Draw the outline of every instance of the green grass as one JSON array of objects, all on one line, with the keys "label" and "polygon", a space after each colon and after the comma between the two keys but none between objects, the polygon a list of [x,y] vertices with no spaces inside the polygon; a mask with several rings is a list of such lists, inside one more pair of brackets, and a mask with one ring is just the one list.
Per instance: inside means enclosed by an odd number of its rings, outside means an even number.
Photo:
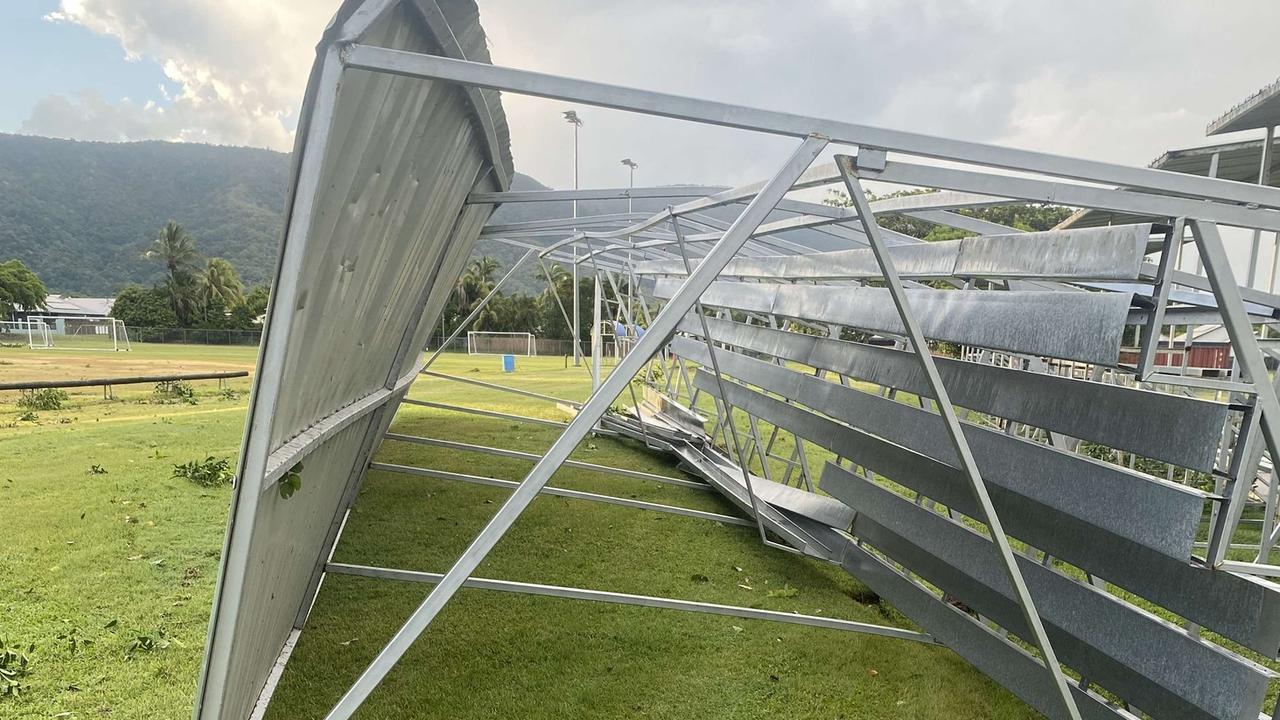
[{"label": "green grass", "polygon": [[[118,387],[113,402],[94,389],[73,393],[67,408],[20,421],[14,394],[0,395],[0,517],[5,529],[0,547],[0,638],[13,645],[36,644],[23,697],[0,699],[0,718],[186,718],[190,714],[229,498],[229,488],[206,489],[171,477],[173,464],[213,456],[234,458],[241,437],[248,380],[232,383],[238,397],[223,397],[212,382],[195,383],[198,404],[154,404],[150,386]],[[1028,718],[1035,713],[945,649],[896,640],[760,621],[463,589],[375,693],[358,717],[435,718],[563,717]],[[478,575],[748,606],[912,627],[847,574],[761,545],[754,529],[569,499],[545,497],[537,499],[479,569]],[[504,490],[383,472],[370,472],[335,555],[337,561],[433,571],[446,570],[507,496]],[[275,720],[321,718],[428,592],[426,585],[346,576],[328,577],[267,715]],[[0,380],[32,377],[31,373],[124,374],[123,368],[252,367],[254,349],[135,345],[133,354],[98,354],[0,349]],[[405,405],[392,426],[397,432],[538,452],[550,446],[557,429]],[[520,359],[516,376],[502,375],[497,358],[445,355],[434,369],[580,401],[590,392],[588,372],[555,358]],[[734,512],[713,493],[568,469],[556,473],[554,485],[724,513]],[[387,441],[376,459],[515,480],[524,476],[530,462]],[[425,377],[414,385],[411,397],[564,420],[554,404]],[[630,442],[596,437],[575,451],[578,459],[678,476],[670,461]],[[162,631],[169,644],[152,650],[129,650],[138,635],[159,639]],[[72,630],[92,643],[72,647],[64,637]],[[815,471],[824,456],[810,449]]]}]

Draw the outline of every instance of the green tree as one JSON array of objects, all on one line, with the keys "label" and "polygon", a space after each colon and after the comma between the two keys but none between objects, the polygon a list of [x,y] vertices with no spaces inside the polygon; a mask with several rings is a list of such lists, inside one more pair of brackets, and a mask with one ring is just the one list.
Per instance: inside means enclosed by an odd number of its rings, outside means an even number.
[{"label": "green tree", "polygon": [[47,309],[46,300],[48,293],[45,286],[38,276],[19,260],[12,259],[0,264],[0,312],[3,312],[5,318],[10,318],[20,309],[26,311]]},{"label": "green tree", "polygon": [[152,328],[168,328],[178,326],[179,322],[170,304],[167,292],[161,288],[146,288],[136,285],[130,285],[121,290],[117,295],[111,311],[111,316],[122,321],[126,326]]},{"label": "green tree", "polygon": [[227,260],[220,258],[211,258],[199,279],[201,305],[205,315],[205,322],[222,321],[226,310],[235,308],[244,303],[243,285],[235,268]]},{"label": "green tree", "polygon": [[196,249],[194,240],[177,221],[170,220],[160,231],[145,254],[146,258],[163,262],[166,270],[166,279],[162,286],[168,294],[170,305],[181,324],[186,327],[197,313],[200,304],[198,276],[201,258]]},{"label": "green tree", "polygon": [[269,300],[269,289],[264,285],[259,285],[252,288],[244,297],[244,301],[231,309],[227,322],[227,326],[232,329],[251,330],[259,327],[257,319],[265,315]]}]

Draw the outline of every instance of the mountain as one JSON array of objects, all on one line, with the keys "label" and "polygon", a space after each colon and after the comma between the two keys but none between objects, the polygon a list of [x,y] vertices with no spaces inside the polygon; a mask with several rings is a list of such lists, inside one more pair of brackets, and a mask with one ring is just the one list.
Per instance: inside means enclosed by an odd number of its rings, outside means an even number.
[{"label": "mountain", "polygon": [[289,166],[288,155],[257,149],[157,142],[119,143],[85,142],[0,134],[0,257],[21,259],[43,279],[51,292],[78,295],[110,295],[130,282],[149,284],[161,278],[161,268],[141,256],[160,227],[169,219],[178,220],[193,234],[203,255],[228,258],[237,268],[246,283],[263,283],[274,266]]},{"label": "mountain", "polygon": [[[172,218],[191,232],[202,255],[229,259],[247,285],[266,283],[274,269],[290,165],[289,155],[261,149],[152,141],[125,143],[87,142],[0,133],[0,261],[17,257],[34,270],[52,292],[80,296],[110,296],[129,283],[149,285],[161,279],[162,267],[142,256],[159,229]],[[505,223],[571,216],[572,204],[567,202],[513,203],[499,207],[492,222]],[[492,240],[478,242],[475,255],[490,255],[500,262],[500,275],[526,251]],[[538,293],[546,286],[536,263],[512,278],[510,292]],[[580,215],[627,212],[626,200],[579,202]],[[818,247],[845,247],[845,243],[809,230],[789,232],[786,237]],[[533,178],[517,173],[511,185],[514,190],[548,189]],[[635,200],[635,212],[656,212],[665,206],[664,200]],[[731,222],[741,206],[714,208],[707,214]]]},{"label": "mountain", "polygon": [[[152,141],[125,143],[86,142],[0,133],[0,261],[16,257],[33,269],[53,292],[81,296],[110,296],[129,283],[151,284],[162,278],[162,268],[142,256],[160,227],[169,219],[177,220],[195,237],[200,251],[208,257],[224,257],[235,265],[246,284],[266,283],[274,269],[290,166],[290,155],[261,149]],[[552,217],[570,212],[568,203],[511,205],[498,211],[505,222]],[[525,251],[494,241],[481,241],[476,253],[493,255],[506,268]],[[524,272],[513,280],[514,289],[537,293],[544,287],[540,278]],[[513,183],[516,189],[547,189],[532,178],[517,173]]]}]

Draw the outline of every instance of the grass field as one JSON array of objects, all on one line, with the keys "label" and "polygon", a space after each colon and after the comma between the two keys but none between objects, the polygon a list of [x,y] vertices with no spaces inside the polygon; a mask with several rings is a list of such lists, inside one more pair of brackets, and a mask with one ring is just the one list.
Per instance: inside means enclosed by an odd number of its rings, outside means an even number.
[{"label": "grass field", "polygon": [[[173,464],[206,456],[234,457],[241,435],[248,380],[235,380],[221,393],[214,382],[196,383],[196,403],[157,403],[150,386],[118,386],[110,402],[95,387],[72,393],[64,408],[21,421],[15,393],[0,395],[0,509],[5,530],[0,548],[0,637],[12,648],[35,644],[20,698],[0,698],[0,718],[183,718],[189,716],[225,522],[229,488],[205,489],[171,477]],[[1030,717],[1031,711],[945,650],[901,641],[763,622],[464,589],[374,696],[360,717],[765,717],[785,712],[792,717]],[[561,498],[539,498],[481,568],[482,575],[763,607],[908,626],[844,574],[761,546],[752,529]],[[338,561],[444,571],[504,497],[505,491],[374,471],[369,475],[337,553]],[[423,585],[333,575],[326,583],[277,693],[271,718],[319,718],[426,593]],[[137,345],[127,354],[0,349],[0,380],[252,368],[254,349]],[[400,432],[536,451],[549,446],[556,429],[405,406],[393,427]],[[729,513],[718,496],[685,488],[565,470],[554,484]],[[388,442],[377,459],[519,480],[529,463]],[[531,415],[560,417],[553,405],[426,377],[415,385],[412,396]],[[582,399],[590,389],[586,372],[549,358],[521,361],[520,373],[505,382],[570,399]],[[673,474],[668,462],[628,443],[598,437],[578,451],[580,459]],[[444,356],[436,366],[444,372],[500,381],[496,358]]]},{"label": "grass field", "polygon": [[[14,648],[35,644],[21,698],[0,698],[0,718],[189,718],[223,533],[229,488],[206,489],[171,477],[173,464],[209,456],[234,458],[241,438],[248,380],[236,380],[221,392],[215,382],[195,383],[195,404],[155,398],[151,386],[118,387],[109,402],[93,387],[70,395],[66,408],[23,419],[14,394],[0,394],[0,569],[0,638]],[[363,718],[559,718],[566,717],[1023,718],[1037,715],[945,649],[896,640],[766,622],[464,589],[366,703]],[[480,576],[606,589],[911,626],[843,572],[761,546],[754,529],[569,499],[540,497],[479,569]],[[506,491],[378,471],[369,474],[336,553],[336,561],[443,572],[497,508]],[[267,715],[274,720],[321,718],[425,595],[425,585],[345,576],[328,577]],[[254,349],[138,345],[128,354],[0,349],[0,380],[253,367]],[[556,429],[405,405],[392,427],[397,432],[538,452],[551,445]],[[522,359],[516,376],[500,374],[497,358],[445,355],[435,369],[578,400],[590,391],[587,373],[556,358]],[[569,469],[556,474],[554,485],[725,513],[729,504],[707,492]],[[388,441],[377,460],[520,480],[530,463]],[[563,419],[553,404],[425,377],[413,387],[412,397],[522,414]],[[676,475],[668,461],[628,442],[596,437],[577,450],[577,459]]]}]

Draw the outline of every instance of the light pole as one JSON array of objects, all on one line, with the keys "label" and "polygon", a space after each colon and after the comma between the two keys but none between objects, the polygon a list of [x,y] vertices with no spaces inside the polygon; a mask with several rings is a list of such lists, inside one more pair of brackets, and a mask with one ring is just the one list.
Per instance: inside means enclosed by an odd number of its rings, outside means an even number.
[{"label": "light pole", "polygon": [[[632,287],[634,283],[634,276],[630,273],[631,261],[631,253],[628,251],[627,262],[628,267],[627,286],[627,309],[629,314],[632,308]],[[624,158],[619,162],[629,168],[629,190],[634,190],[634,174],[639,165],[630,158]],[[633,199],[629,191],[628,197],[628,213],[632,213],[632,205]]]},{"label": "light pole", "polygon": [[[630,172],[629,189],[634,189],[634,172],[640,165],[629,158],[625,158],[620,161],[620,163],[628,167]],[[632,199],[629,193],[628,200],[628,213],[632,212]]]},{"label": "light pole", "polygon": [[[572,320],[573,324],[572,329],[574,364],[576,368],[581,365],[579,321],[579,304],[577,248],[576,242],[573,246],[572,303],[573,313]],[[569,110],[562,113],[564,120],[574,126],[574,190],[579,189],[579,175],[578,144],[579,129],[584,125],[575,110]],[[577,202],[576,197],[572,202],[573,218],[577,218]]]}]

